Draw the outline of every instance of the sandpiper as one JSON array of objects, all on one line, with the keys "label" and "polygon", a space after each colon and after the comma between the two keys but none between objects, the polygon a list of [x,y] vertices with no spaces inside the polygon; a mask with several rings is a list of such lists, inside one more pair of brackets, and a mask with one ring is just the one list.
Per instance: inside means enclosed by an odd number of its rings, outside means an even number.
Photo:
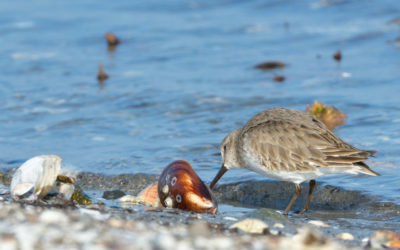
[{"label": "sandpiper", "polygon": [[370,169],[363,161],[376,153],[376,151],[360,150],[346,143],[338,137],[319,120],[306,112],[281,108],[272,108],[259,113],[249,120],[244,126],[232,132],[224,138],[220,147],[223,163],[221,168],[211,183],[209,188],[212,188],[228,169],[235,168],[245,168],[271,178],[295,183],[295,192],[284,212],[286,216],[295,201],[301,193],[300,183],[309,179],[309,190],[304,209],[299,213],[303,213],[308,210],[310,201],[316,178],[330,174],[354,174],[361,173],[374,176],[379,176],[379,174]]}]

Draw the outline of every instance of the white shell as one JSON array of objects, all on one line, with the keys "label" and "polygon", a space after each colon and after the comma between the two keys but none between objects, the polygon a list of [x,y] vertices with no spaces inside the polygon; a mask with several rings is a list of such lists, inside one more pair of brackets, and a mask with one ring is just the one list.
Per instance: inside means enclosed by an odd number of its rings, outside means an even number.
[{"label": "white shell", "polygon": [[58,192],[64,195],[64,199],[69,200],[70,200],[75,190],[75,188],[74,184],[66,183],[60,183],[59,185]]},{"label": "white shell", "polygon": [[51,191],[61,167],[61,163],[62,159],[56,155],[42,155],[31,158],[20,166],[14,174],[10,185],[12,197],[22,196],[33,189],[33,196],[36,197],[41,198]]}]

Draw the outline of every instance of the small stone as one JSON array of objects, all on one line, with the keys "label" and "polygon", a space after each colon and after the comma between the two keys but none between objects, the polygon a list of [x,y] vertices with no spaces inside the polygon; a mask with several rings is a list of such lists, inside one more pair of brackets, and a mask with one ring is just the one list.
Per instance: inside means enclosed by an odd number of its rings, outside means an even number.
[{"label": "small stone", "polygon": [[339,239],[343,240],[350,241],[354,240],[354,236],[352,234],[345,232],[343,233],[341,233],[336,236]]},{"label": "small stone", "polygon": [[233,246],[233,241],[231,239],[224,237],[217,237],[219,238],[214,238],[210,240],[211,245],[216,249],[230,249],[235,246]]},{"label": "small stone", "polygon": [[104,220],[109,218],[110,216],[110,214],[104,214],[96,210],[88,209],[84,208],[80,208],[79,210],[82,215],[89,215],[93,218],[99,220]]},{"label": "small stone", "polygon": [[284,225],[280,223],[275,223],[273,226],[273,227],[283,229],[284,227]]},{"label": "small stone", "polygon": [[222,218],[225,220],[234,221],[238,221],[238,219],[233,217],[227,216]]},{"label": "small stone", "polygon": [[14,236],[12,235],[3,235],[1,240],[0,241],[0,248],[5,250],[8,249],[18,249],[18,243]]},{"label": "small stone", "polygon": [[65,183],[60,183],[59,187],[58,188],[58,192],[62,194],[64,197],[64,199],[69,200],[71,199],[73,194],[75,190],[75,188],[73,184]]},{"label": "small stone", "polygon": [[69,219],[68,218],[64,213],[54,210],[45,210],[39,217],[39,222],[41,222],[47,224],[64,224],[68,223]]},{"label": "small stone", "polygon": [[230,226],[230,229],[238,229],[248,233],[258,234],[262,234],[269,233],[268,225],[264,222],[258,219],[249,219],[249,218],[238,222]]},{"label": "small stone", "polygon": [[326,240],[321,233],[312,229],[308,227],[304,227],[299,230],[299,233],[294,236],[293,235],[292,241],[296,246],[305,247],[304,249],[307,249],[307,247],[314,246],[320,246],[325,244]]},{"label": "small stone", "polygon": [[125,194],[123,191],[119,190],[113,190],[111,191],[104,191],[102,199],[103,198],[109,200],[119,199],[120,198],[126,195]]},{"label": "small stone", "polygon": [[310,220],[308,223],[318,227],[328,227],[330,226],[325,223],[321,221],[317,220]]},{"label": "small stone", "polygon": [[189,231],[192,236],[200,236],[207,237],[211,235],[211,233],[207,222],[202,220],[197,220],[192,223],[191,223],[189,227]]},{"label": "small stone", "polygon": [[125,195],[120,198],[119,199],[120,202],[132,203],[139,204],[143,204],[145,203],[144,200],[136,196],[129,195]]},{"label": "small stone", "polygon": [[113,218],[109,220],[108,219],[108,224],[113,227],[116,228],[122,228],[124,224],[122,220],[114,218]]},{"label": "small stone", "polygon": [[154,249],[174,249],[176,242],[175,238],[169,233],[162,233],[158,235],[157,236],[154,240],[153,250]]}]

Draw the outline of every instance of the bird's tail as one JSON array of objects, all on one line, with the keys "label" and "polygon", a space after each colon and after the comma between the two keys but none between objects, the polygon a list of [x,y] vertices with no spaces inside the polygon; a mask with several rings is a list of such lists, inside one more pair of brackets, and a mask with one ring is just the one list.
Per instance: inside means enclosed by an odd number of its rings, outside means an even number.
[{"label": "bird's tail", "polygon": [[370,169],[368,165],[363,162],[358,162],[353,165],[355,165],[360,167],[358,171],[358,172],[369,175],[374,176],[380,176],[380,174]]}]

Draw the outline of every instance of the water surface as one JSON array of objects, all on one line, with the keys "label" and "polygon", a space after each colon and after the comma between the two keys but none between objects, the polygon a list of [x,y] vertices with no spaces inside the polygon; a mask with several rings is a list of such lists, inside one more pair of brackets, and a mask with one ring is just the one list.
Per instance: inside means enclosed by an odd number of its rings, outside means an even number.
[{"label": "water surface", "polygon": [[[166,165],[177,159],[184,159],[190,162],[204,181],[209,182],[220,167],[219,144],[226,134],[242,125],[255,114],[265,109],[278,106],[303,110],[315,100],[334,106],[349,115],[346,124],[336,129],[338,135],[357,147],[380,151],[369,163],[382,177],[356,176],[336,176],[321,178],[321,182],[352,190],[361,190],[370,195],[379,195],[381,199],[400,203],[400,151],[399,52],[400,44],[395,40],[400,34],[400,27],[390,21],[399,17],[400,6],[397,1],[219,1],[111,1],[59,2],[42,0],[38,1],[0,2],[0,168],[14,168],[34,155],[53,153],[62,156],[66,167],[88,172],[108,174],[137,173],[159,174]],[[221,184],[247,180],[265,180],[265,177],[247,171],[231,170],[221,179]],[[253,65],[270,60],[284,61],[288,66],[283,69],[265,72],[254,69]],[[103,35],[111,30],[123,41],[113,52],[108,52]],[[100,61],[111,78],[100,85],[95,79]],[[331,57],[339,48],[344,56],[339,64]],[[287,79],[280,84],[272,80],[275,75],[284,75]]]}]

